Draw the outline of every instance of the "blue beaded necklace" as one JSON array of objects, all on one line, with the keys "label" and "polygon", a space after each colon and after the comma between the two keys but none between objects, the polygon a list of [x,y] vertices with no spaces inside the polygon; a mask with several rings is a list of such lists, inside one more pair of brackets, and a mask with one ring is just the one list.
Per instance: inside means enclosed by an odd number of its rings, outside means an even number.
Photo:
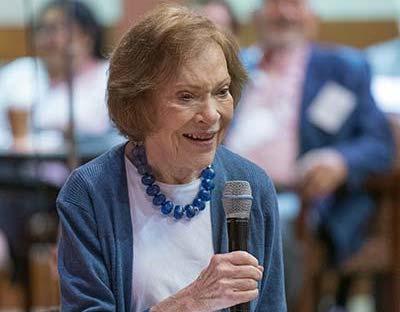
[{"label": "blue beaded necklace", "polygon": [[215,172],[211,164],[201,171],[201,182],[199,191],[192,203],[183,206],[181,205],[175,205],[172,201],[168,200],[164,194],[160,192],[160,188],[155,179],[148,164],[145,149],[143,145],[136,145],[132,151],[133,158],[133,162],[139,174],[142,175],[141,182],[146,188],[146,194],[152,198],[152,201],[155,206],[160,207],[161,213],[165,215],[172,215],[177,220],[181,219],[185,214],[189,220],[195,216],[201,211],[205,209],[206,204],[211,198],[211,192],[215,186],[213,180],[215,176]]}]

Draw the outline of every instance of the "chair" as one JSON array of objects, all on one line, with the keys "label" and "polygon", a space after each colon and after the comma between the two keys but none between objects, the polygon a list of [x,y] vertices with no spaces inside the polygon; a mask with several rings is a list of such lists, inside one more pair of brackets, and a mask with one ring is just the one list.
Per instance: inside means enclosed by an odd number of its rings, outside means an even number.
[{"label": "chair", "polygon": [[[400,178],[400,115],[388,115],[396,143],[396,158],[395,165],[391,173],[384,176],[375,177],[367,183],[367,188],[377,199],[379,209],[371,222],[369,237],[362,247],[335,272],[340,279],[355,274],[367,274],[371,276],[379,276],[381,281],[378,295],[379,311],[390,312],[400,312],[400,306]],[[324,245],[323,247],[306,225],[307,213],[309,204],[303,199],[301,212],[298,219],[298,235],[303,245],[305,254],[305,280],[296,311],[303,312],[310,312],[315,311],[321,296],[321,287],[324,273],[326,273]]]}]

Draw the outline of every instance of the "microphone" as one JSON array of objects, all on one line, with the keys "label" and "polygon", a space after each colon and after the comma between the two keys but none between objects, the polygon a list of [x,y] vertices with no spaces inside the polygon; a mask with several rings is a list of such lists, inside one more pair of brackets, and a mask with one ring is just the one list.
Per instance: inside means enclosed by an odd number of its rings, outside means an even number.
[{"label": "microphone", "polygon": [[[229,252],[240,250],[247,251],[248,229],[248,225],[252,201],[253,198],[249,182],[245,181],[227,181],[225,184],[222,198],[223,206],[226,215],[229,241]],[[230,312],[245,312],[250,311],[250,302],[239,304],[230,308]]]}]

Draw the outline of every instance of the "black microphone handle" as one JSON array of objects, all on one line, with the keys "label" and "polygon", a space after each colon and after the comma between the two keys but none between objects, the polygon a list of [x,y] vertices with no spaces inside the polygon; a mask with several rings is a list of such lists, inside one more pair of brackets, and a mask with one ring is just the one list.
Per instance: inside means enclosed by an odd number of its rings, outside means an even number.
[{"label": "black microphone handle", "polygon": [[[248,229],[248,219],[228,218],[227,220],[229,248],[229,252],[240,250],[247,251]],[[250,312],[250,302],[246,302],[230,307],[230,312]]]}]

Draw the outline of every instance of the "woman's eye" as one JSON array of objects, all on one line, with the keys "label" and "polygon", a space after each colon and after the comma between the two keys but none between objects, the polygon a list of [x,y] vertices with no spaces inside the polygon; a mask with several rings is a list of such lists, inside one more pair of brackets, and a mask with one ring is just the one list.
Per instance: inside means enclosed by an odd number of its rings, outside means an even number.
[{"label": "woman's eye", "polygon": [[185,101],[189,101],[193,99],[194,97],[191,93],[185,92],[178,95],[179,100],[187,102]]},{"label": "woman's eye", "polygon": [[218,92],[218,96],[223,97],[225,97],[229,95],[229,88],[227,87],[222,89]]}]

